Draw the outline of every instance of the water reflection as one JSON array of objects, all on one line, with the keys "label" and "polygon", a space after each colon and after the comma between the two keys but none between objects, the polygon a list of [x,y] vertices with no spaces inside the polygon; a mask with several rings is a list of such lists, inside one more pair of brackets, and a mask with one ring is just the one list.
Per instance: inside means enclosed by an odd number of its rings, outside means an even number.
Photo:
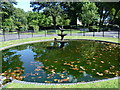
[{"label": "water reflection", "polygon": [[23,63],[20,59],[20,56],[22,55],[16,55],[16,52],[18,51],[14,50],[16,51],[8,49],[7,50],[3,50],[5,51],[1,54],[3,54],[2,57],[3,58],[2,61],[2,75],[6,77],[12,77],[14,79],[22,80],[22,77],[21,76],[24,71],[24,67],[23,66],[22,67]]},{"label": "water reflection", "polygon": [[120,56],[118,49],[120,49],[120,47],[116,44],[105,43],[101,42],[89,41],[82,40],[80,41],[71,41],[67,43],[66,42],[65,48],[56,48],[60,46],[59,45],[58,43],[50,42],[44,42],[32,44],[23,45],[4,50],[3,51],[2,59],[3,63],[2,68],[3,69],[2,74],[3,75],[7,77],[11,77],[20,80],[35,82],[57,83],[76,82],[84,82],[96,80],[105,78],[109,78],[113,77],[118,76],[120,75],[120,69],[118,66],[119,62],[118,60],[118,56]]}]

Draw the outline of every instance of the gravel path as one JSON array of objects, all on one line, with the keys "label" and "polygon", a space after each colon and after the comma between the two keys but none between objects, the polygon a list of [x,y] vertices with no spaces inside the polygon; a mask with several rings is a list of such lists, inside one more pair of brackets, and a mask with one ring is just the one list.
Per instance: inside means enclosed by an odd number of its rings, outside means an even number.
[{"label": "gravel path", "polygon": [[[5,39],[5,41],[14,40],[27,38],[38,37],[52,36],[57,36],[57,34],[50,34],[44,35],[46,34],[33,35],[35,34],[31,35],[33,34],[29,35],[21,34],[19,38],[18,35],[19,34],[6,34],[4,37],[1,33],[0,35],[0,42],[4,41]],[[69,36],[84,36],[82,35],[89,36],[102,37],[103,37],[103,32],[98,32],[92,33],[94,32],[91,32],[87,33],[83,34],[85,33],[75,33],[71,34],[73,33],[70,34],[70,33],[66,35]],[[104,33],[104,37],[109,37],[118,38],[118,32],[116,31],[107,31],[105,32]]]}]

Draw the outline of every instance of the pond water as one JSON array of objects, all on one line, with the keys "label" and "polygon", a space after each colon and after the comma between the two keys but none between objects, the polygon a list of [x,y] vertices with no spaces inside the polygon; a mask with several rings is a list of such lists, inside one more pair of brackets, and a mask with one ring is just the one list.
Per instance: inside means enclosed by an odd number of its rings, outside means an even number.
[{"label": "pond water", "polygon": [[92,81],[110,78],[118,76],[120,76],[120,71],[118,58],[120,55],[119,51],[120,47],[118,44],[94,41],[82,40],[72,40],[68,42],[67,42],[63,48],[59,48],[60,44],[52,41],[35,43],[31,44],[22,45],[10,48],[2,51],[2,71],[1,75],[8,77],[11,77],[18,80],[21,80],[29,82],[50,83],[65,83],[84,82]]}]

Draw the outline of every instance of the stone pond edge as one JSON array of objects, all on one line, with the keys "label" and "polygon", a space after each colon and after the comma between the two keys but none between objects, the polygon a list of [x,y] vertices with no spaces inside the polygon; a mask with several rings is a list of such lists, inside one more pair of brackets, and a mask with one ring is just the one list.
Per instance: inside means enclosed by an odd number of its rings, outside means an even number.
[{"label": "stone pond edge", "polygon": [[[1,51],[5,49],[6,49],[16,46],[27,44],[40,42],[51,41],[55,41],[52,39],[47,39],[43,40],[39,40],[35,41],[30,41],[22,43],[10,45],[5,47],[1,47],[0,50]],[[103,40],[99,40],[89,39],[64,39],[67,40],[82,40],[95,41],[106,42],[110,43],[119,44],[120,45],[119,41],[118,43],[116,42],[109,41],[105,40],[107,41]]]},{"label": "stone pond edge", "polygon": [[[29,84],[42,85],[69,85],[82,84],[94,83],[99,82],[111,80],[118,79],[120,79],[120,76],[117,77],[106,79],[99,80],[87,82],[83,82],[71,83],[39,83],[31,82],[21,81],[13,79],[12,82],[10,82],[6,84],[1,87],[0,88],[0,89],[5,87],[6,86],[11,83],[18,83]],[[0,51],[10,48],[16,46],[27,44],[40,42],[51,41],[53,41],[53,39],[47,39],[43,40],[31,41],[22,43],[10,45],[5,47],[0,48]],[[97,41],[110,43],[119,44],[120,46],[120,43],[108,41],[101,40],[87,39],[68,39],[71,40],[84,40]]]}]

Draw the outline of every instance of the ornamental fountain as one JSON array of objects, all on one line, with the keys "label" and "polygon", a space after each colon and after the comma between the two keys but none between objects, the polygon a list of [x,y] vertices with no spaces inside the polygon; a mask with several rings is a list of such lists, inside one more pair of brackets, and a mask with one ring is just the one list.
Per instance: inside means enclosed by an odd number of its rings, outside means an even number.
[{"label": "ornamental fountain", "polygon": [[60,48],[63,48],[65,44],[66,42],[67,44],[67,40],[64,40],[64,36],[68,35],[63,33],[65,30],[66,29],[60,28],[61,34],[58,34],[56,35],[61,36],[61,39],[58,39],[54,38],[55,43],[56,42],[59,42],[60,44]]}]

